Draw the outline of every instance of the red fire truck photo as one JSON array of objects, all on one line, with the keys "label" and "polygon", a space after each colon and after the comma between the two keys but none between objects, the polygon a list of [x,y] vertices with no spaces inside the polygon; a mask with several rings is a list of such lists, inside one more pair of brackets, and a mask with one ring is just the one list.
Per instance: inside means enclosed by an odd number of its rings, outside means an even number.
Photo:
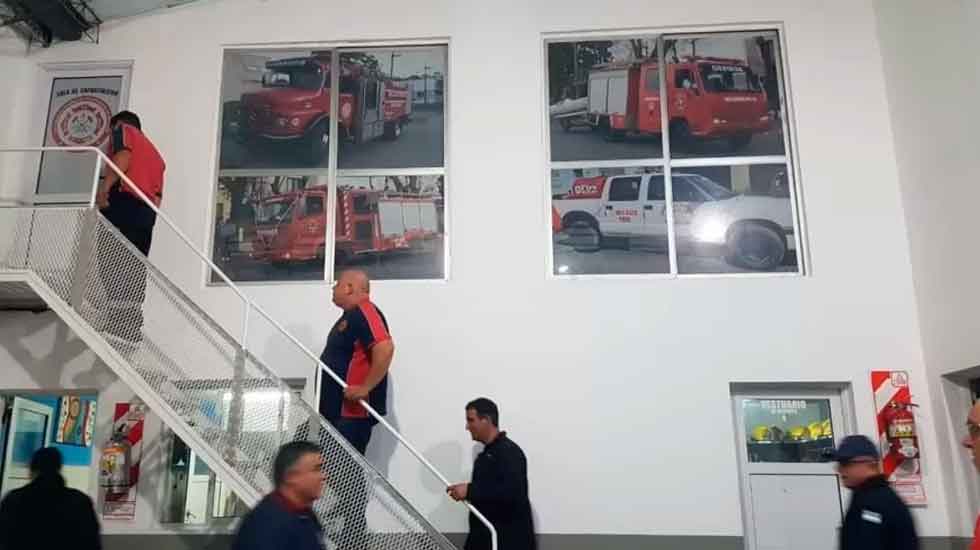
[{"label": "red fire truck photo", "polygon": [[[247,144],[265,141],[287,142],[295,145],[309,163],[316,164],[325,159],[329,148],[330,82],[330,59],[312,56],[268,61],[264,64],[267,72],[262,76],[262,90],[241,94],[239,130]],[[411,102],[408,86],[358,64],[344,63],[341,68],[338,116],[338,128],[342,139],[360,143],[379,138],[394,140],[400,136],[402,128],[411,115]]]},{"label": "red fire truck photo", "polygon": [[[439,197],[432,194],[407,194],[368,189],[339,188],[338,193],[335,250],[336,264],[347,263],[356,256],[413,250],[439,234],[439,224],[437,206]],[[251,256],[262,263],[280,265],[313,261],[322,262],[326,252],[327,220],[327,186],[317,186],[267,197],[257,205]]]},{"label": "red fire truck photo", "polygon": [[[728,58],[688,56],[666,65],[666,83],[671,144],[681,148],[692,146],[697,140],[725,140],[731,149],[738,150],[747,146],[755,134],[767,131],[773,126],[766,94],[758,78],[744,61]],[[614,63],[596,66],[589,72],[587,98],[569,101],[567,108],[552,113],[566,131],[578,126],[585,126],[606,131],[607,140],[618,141],[630,136],[661,135],[660,80],[658,64],[648,59],[640,62]]]}]

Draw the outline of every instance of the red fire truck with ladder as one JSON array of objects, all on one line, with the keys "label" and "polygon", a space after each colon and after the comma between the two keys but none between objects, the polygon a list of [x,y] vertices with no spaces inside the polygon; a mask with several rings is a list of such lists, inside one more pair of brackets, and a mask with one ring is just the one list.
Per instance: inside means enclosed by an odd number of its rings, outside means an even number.
[{"label": "red fire truck with ladder", "polygon": [[[696,140],[726,140],[734,151],[749,145],[754,134],[768,131],[772,125],[765,92],[746,62],[735,59],[704,57],[686,57],[666,65],[667,95],[671,144],[682,148],[691,146]],[[555,110],[554,116],[566,132],[579,125],[604,130],[609,141],[619,141],[630,135],[656,135],[661,133],[660,80],[658,63],[647,60],[642,62],[612,64],[595,67],[589,74],[587,102],[577,100],[569,103],[580,109]]]},{"label": "red fire truck with ladder", "polygon": [[[437,236],[440,231],[437,208],[438,197],[430,194],[391,193],[377,190],[340,188],[338,192],[335,253],[337,263],[345,263],[357,255],[385,253],[410,250]],[[252,246],[252,257],[261,262],[281,265],[298,262],[323,261],[326,248],[327,223],[326,210],[328,190],[326,186],[317,186],[269,197],[261,201],[256,207],[256,228]]]},{"label": "red fire truck with ladder", "polygon": [[[330,60],[313,57],[274,60],[266,63],[267,72],[263,77],[263,90],[241,96],[239,129],[246,141],[252,142],[264,140],[294,143],[303,148],[304,155],[309,162],[315,164],[326,158],[329,146],[330,84]],[[356,64],[343,64],[341,70],[338,116],[338,127],[342,138],[358,143],[380,138],[394,140],[400,136],[403,125],[409,120],[411,113],[411,100],[408,85],[384,77],[379,73]]]}]

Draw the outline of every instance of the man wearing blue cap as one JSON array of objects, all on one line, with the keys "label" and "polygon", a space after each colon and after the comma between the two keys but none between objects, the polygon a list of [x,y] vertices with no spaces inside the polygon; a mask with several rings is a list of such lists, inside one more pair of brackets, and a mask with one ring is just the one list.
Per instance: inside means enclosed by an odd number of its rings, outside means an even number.
[{"label": "man wearing blue cap", "polygon": [[889,485],[880,468],[880,455],[874,443],[863,435],[852,435],[844,438],[832,456],[838,463],[838,470],[842,483],[854,493],[843,522],[840,544],[841,550],[919,550],[919,544],[913,519],[908,508]]}]

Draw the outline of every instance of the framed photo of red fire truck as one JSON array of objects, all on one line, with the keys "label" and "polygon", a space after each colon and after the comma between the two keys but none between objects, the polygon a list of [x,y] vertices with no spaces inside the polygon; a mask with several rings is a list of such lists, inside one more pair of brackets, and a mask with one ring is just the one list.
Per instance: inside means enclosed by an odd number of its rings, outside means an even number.
[{"label": "framed photo of red fire truck", "polygon": [[[447,46],[376,48],[340,52],[339,75],[332,75],[332,50],[229,50],[225,52],[222,85],[222,123],[220,141],[220,165],[222,169],[290,169],[329,168],[332,128],[336,126],[338,169],[393,169],[442,167],[444,152],[444,111]],[[331,89],[336,79],[339,90]]]},{"label": "framed photo of red fire truck", "polygon": [[[351,267],[366,270],[373,279],[442,279],[446,277],[445,158],[445,107],[448,48],[445,44],[403,46],[386,44],[375,47],[237,48],[225,50],[222,80],[218,172],[214,203],[213,259],[233,281],[255,283],[329,280],[333,271]],[[211,283],[219,283],[221,279],[212,273]]]},{"label": "framed photo of red fire truck", "polygon": [[546,38],[544,49],[547,65],[547,123],[551,195],[552,271],[553,276],[609,275],[802,274],[803,239],[795,172],[790,152],[784,75],[779,29],[763,29],[734,32],[672,33],[628,33]]}]

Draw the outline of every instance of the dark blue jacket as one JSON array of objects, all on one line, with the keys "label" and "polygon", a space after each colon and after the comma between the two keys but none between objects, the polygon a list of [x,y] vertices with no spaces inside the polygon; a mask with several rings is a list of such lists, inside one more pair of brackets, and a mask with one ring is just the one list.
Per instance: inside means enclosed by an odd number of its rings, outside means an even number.
[{"label": "dark blue jacket", "polygon": [[60,475],[39,477],[26,486],[9,492],[0,503],[0,550],[61,549],[86,550],[101,550],[100,529],[92,501],[86,494],[65,486],[64,480]]},{"label": "dark blue jacket", "polygon": [[[536,550],[536,542],[531,505],[529,501],[526,457],[520,447],[501,432],[495,440],[485,447],[475,460],[471,481],[468,491],[468,499],[494,526],[498,535],[498,549],[503,550]],[[472,513],[469,519],[470,531],[463,550],[491,550],[491,539],[489,531]]]},{"label": "dark blue jacket", "polygon": [[315,515],[310,511],[291,510],[288,504],[275,493],[267,496],[242,519],[231,550],[325,550],[323,530]]},{"label": "dark blue jacket", "polygon": [[844,519],[841,535],[840,546],[841,550],[916,550],[920,548],[913,519],[908,508],[889,485],[884,476],[878,476],[870,479],[860,486],[854,489],[850,505]]}]

